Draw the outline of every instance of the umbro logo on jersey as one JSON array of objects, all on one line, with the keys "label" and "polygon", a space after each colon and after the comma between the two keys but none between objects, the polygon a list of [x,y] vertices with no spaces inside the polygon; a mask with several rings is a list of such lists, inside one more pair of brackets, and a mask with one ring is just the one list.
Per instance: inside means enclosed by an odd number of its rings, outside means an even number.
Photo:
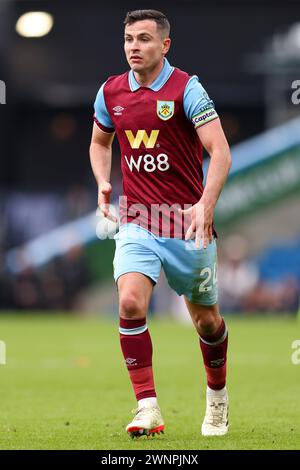
[{"label": "umbro logo on jersey", "polygon": [[117,107],[116,105],[113,109],[114,113],[115,116],[122,115],[122,111],[125,109],[123,107],[118,105]]}]

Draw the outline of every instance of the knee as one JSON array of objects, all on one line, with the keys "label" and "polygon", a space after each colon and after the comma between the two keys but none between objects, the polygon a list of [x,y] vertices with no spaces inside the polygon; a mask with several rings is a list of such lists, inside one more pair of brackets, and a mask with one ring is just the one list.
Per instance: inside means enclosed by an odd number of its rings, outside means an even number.
[{"label": "knee", "polygon": [[195,319],[195,325],[197,330],[200,335],[210,335],[214,334],[220,325],[222,320],[220,315],[215,313],[214,311],[207,310],[198,315]]},{"label": "knee", "polygon": [[144,303],[135,292],[130,292],[120,296],[119,305],[119,312],[121,317],[130,319],[135,318],[143,318],[146,314]]}]

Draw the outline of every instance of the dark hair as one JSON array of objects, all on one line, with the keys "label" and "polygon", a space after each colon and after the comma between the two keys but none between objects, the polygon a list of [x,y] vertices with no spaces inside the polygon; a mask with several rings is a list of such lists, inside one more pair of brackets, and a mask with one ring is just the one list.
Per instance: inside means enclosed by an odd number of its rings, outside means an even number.
[{"label": "dark hair", "polygon": [[166,16],[160,11],[154,10],[148,9],[150,10],[137,10],[128,12],[124,21],[125,26],[130,25],[138,21],[147,20],[147,19],[155,21],[157,25],[157,29],[159,29],[164,37],[168,37],[170,33],[170,24]]}]

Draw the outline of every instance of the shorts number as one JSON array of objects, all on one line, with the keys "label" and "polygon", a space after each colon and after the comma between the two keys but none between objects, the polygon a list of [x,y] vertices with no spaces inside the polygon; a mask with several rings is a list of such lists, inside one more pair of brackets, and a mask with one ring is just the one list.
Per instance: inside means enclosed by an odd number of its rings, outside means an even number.
[{"label": "shorts number", "polygon": [[[203,268],[200,273],[200,276],[203,277],[206,275],[208,276],[200,283],[199,289],[199,292],[207,292],[211,291],[213,287],[217,282],[217,265],[215,262],[213,268],[213,271],[211,267],[209,267]],[[210,282],[212,278],[212,285],[208,285]]]}]

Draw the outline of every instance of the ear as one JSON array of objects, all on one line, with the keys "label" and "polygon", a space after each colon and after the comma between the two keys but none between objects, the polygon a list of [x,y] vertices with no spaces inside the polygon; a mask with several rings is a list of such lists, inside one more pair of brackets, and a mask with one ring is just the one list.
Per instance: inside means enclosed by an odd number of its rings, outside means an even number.
[{"label": "ear", "polygon": [[169,51],[171,43],[171,39],[169,38],[165,38],[163,41],[163,48],[162,52],[165,54]]}]

